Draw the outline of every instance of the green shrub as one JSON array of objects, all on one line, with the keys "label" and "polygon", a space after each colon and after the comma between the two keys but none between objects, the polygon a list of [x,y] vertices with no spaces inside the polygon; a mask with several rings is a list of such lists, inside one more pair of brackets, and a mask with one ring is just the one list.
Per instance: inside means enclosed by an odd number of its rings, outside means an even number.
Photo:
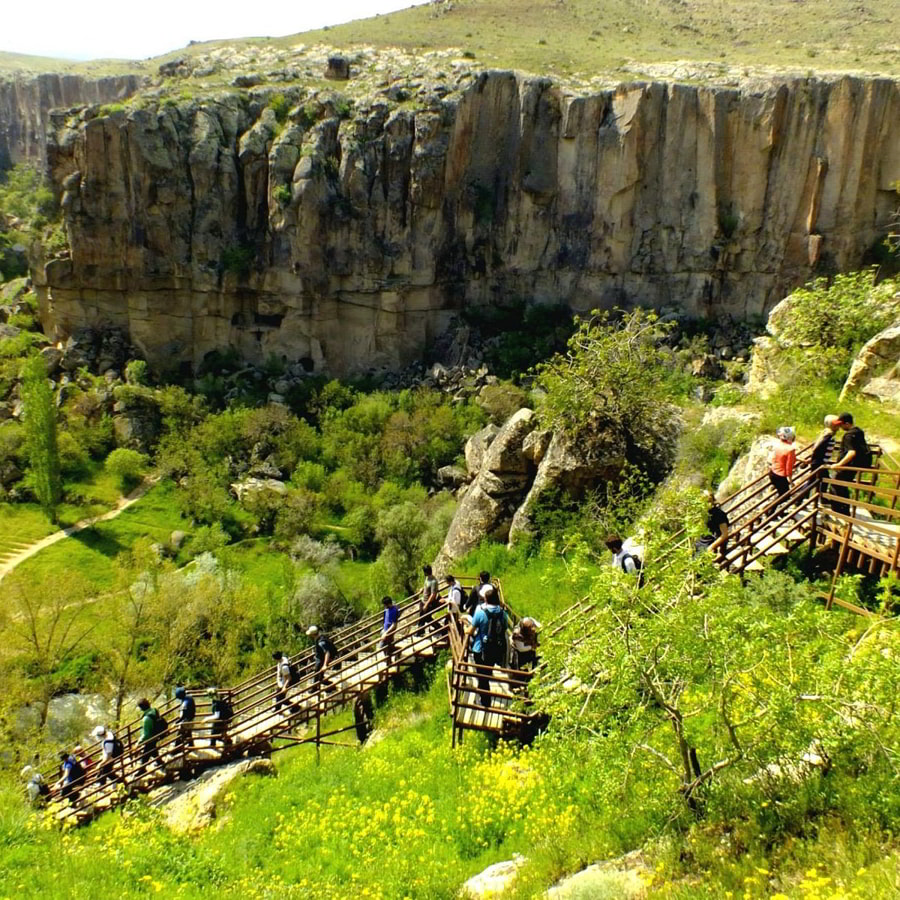
[{"label": "green shrub", "polygon": [[282,207],[286,207],[291,203],[292,197],[292,191],[290,186],[282,184],[275,187],[273,191],[273,199]]},{"label": "green shrub", "polygon": [[251,267],[255,257],[255,253],[252,247],[244,245],[225,247],[222,253],[222,266],[224,271],[244,277],[250,273]]},{"label": "green shrub", "polygon": [[491,422],[500,425],[521,408],[529,405],[527,392],[509,382],[501,382],[496,384],[484,386],[479,393],[477,402],[485,410]]},{"label": "green shrub", "polygon": [[285,124],[290,110],[290,101],[282,94],[277,94],[270,99],[268,106],[275,114],[276,119],[279,124]]},{"label": "green shrub", "polygon": [[128,384],[135,385],[144,386],[148,384],[148,367],[146,361],[139,359],[129,360],[125,367],[125,379]]},{"label": "green shrub", "polygon": [[793,293],[785,315],[778,320],[779,337],[789,343],[802,346],[816,346],[853,351],[870,338],[894,322],[900,315],[900,302],[896,298],[900,286],[894,280],[875,285],[876,270],[870,269],[859,272],[837,275],[830,284],[823,278]]},{"label": "green shrub", "polygon": [[148,459],[145,454],[126,448],[117,448],[110,453],[105,462],[106,469],[120,480],[124,491],[134,487],[142,478],[148,465]]}]

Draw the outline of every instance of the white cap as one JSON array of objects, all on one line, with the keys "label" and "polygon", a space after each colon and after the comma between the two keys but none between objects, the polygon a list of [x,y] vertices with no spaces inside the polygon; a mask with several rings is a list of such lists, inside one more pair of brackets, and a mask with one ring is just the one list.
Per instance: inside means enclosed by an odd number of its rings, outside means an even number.
[{"label": "white cap", "polygon": [[310,625],[305,634],[309,637],[313,637],[317,635],[319,631],[318,626],[314,625]]},{"label": "white cap", "polygon": [[93,736],[98,739],[105,737],[106,731],[103,725],[98,725],[92,732]]}]

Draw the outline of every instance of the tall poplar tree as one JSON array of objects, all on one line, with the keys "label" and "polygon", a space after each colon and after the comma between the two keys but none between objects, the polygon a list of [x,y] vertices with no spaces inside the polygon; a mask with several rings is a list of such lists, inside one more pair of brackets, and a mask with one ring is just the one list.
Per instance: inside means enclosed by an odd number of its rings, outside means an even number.
[{"label": "tall poplar tree", "polygon": [[21,396],[24,404],[24,421],[26,436],[26,451],[28,462],[27,483],[52,522],[57,522],[57,506],[61,497],[61,480],[57,433],[56,411],[44,361],[41,356],[32,356],[25,361],[22,372]]}]

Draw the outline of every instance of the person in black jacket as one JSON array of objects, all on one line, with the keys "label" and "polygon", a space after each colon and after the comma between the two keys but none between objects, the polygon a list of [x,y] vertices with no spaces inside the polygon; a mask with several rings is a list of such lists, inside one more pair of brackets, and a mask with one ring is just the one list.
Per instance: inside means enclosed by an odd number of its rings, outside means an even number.
[{"label": "person in black jacket", "polygon": [[307,630],[306,635],[314,640],[315,666],[315,681],[313,691],[318,690],[325,686],[331,689],[335,687],[334,683],[326,676],[325,671],[337,659],[338,651],[332,640],[315,625],[311,625]]},{"label": "person in black jacket", "polygon": [[[841,441],[839,458],[835,465],[837,469],[835,476],[836,480],[848,483],[856,481],[858,473],[852,470],[846,470],[841,467],[849,466],[855,468],[870,468],[872,461],[871,453],[862,429],[854,425],[853,415],[847,411],[837,416],[837,424],[844,432]],[[850,509],[848,504],[834,501],[831,506],[837,514],[849,515]],[[833,485],[832,492],[841,497],[849,499],[850,493],[849,487]]]}]

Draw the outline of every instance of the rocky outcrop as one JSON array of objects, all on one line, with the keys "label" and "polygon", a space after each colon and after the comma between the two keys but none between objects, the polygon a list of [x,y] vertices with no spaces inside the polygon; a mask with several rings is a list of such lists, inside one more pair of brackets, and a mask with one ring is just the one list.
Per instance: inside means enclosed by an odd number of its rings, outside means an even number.
[{"label": "rocky outcrop", "polygon": [[177,782],[150,793],[150,803],[164,808],[166,824],[176,833],[185,834],[202,830],[217,818],[220,798],[225,790],[235,779],[249,775],[275,776],[277,772],[271,760],[263,758],[255,758],[230,763],[210,769],[190,782]]},{"label": "rocky outcrop", "polygon": [[64,208],[71,257],[51,261],[39,276],[44,326],[62,338],[84,323],[108,322],[122,327],[152,363],[197,365],[213,349],[231,346],[252,363],[275,356],[337,374],[401,367],[420,357],[458,309],[512,297],[570,305],[575,311],[637,302],[658,308],[668,304],[704,316],[760,314],[824,263],[842,270],[857,265],[895,208],[894,180],[900,179],[900,84],[886,79],[792,79],[732,88],[636,81],[577,97],[549,80],[506,72],[460,73],[416,80],[414,108],[398,105],[412,94],[395,87],[348,99],[291,85],[277,88],[286,100],[272,108],[273,87],[260,86],[186,99],[146,100],[129,110],[103,116],[96,111],[52,116],[46,156]]},{"label": "rocky outcrop", "polygon": [[564,879],[549,889],[545,895],[548,900],[580,900],[580,898],[617,898],[617,900],[639,900],[647,895],[652,874],[639,851],[635,851],[617,859],[594,864]]},{"label": "rocky outcrop", "polygon": [[460,558],[473,549],[485,538],[505,541],[514,515],[533,477],[533,466],[523,453],[523,441],[534,428],[534,412],[524,407],[516,413],[501,427],[485,452],[477,476],[466,492],[457,509],[440,552],[434,564],[438,571],[446,571],[451,562]]},{"label": "rocky outcrop", "polygon": [[769,469],[777,440],[773,435],[764,435],[755,439],[747,452],[737,459],[719,486],[716,492],[717,497],[721,500],[765,474]]},{"label": "rocky outcrop", "polygon": [[464,883],[459,894],[467,900],[487,900],[502,895],[514,882],[518,871],[528,860],[521,856],[516,856],[511,860],[503,861],[493,864],[481,872],[473,876]]},{"label": "rocky outcrop", "polygon": [[897,369],[900,364],[900,322],[882,331],[867,342],[862,348],[853,362],[849,373],[840,395],[842,401],[855,393],[860,392],[884,401],[895,403],[900,402],[900,374]]},{"label": "rocky outcrop", "polygon": [[70,108],[87,104],[101,104],[121,101],[133,95],[143,80],[138,75],[125,75],[95,79],[76,75],[43,74],[38,76],[0,79],[0,170],[9,165],[28,160],[43,165],[46,160],[47,136],[51,126],[51,110]]},{"label": "rocky outcrop", "polygon": [[585,490],[601,482],[618,478],[626,462],[626,444],[624,435],[609,430],[594,444],[590,461],[559,434],[554,434],[543,451],[542,446],[546,437],[546,432],[533,432],[526,440],[523,452],[527,455],[530,449],[532,459],[539,463],[536,475],[524,500],[516,511],[510,526],[508,538],[510,545],[533,532],[532,513],[541,498],[547,491],[560,489],[570,496],[578,497],[584,494]]}]

